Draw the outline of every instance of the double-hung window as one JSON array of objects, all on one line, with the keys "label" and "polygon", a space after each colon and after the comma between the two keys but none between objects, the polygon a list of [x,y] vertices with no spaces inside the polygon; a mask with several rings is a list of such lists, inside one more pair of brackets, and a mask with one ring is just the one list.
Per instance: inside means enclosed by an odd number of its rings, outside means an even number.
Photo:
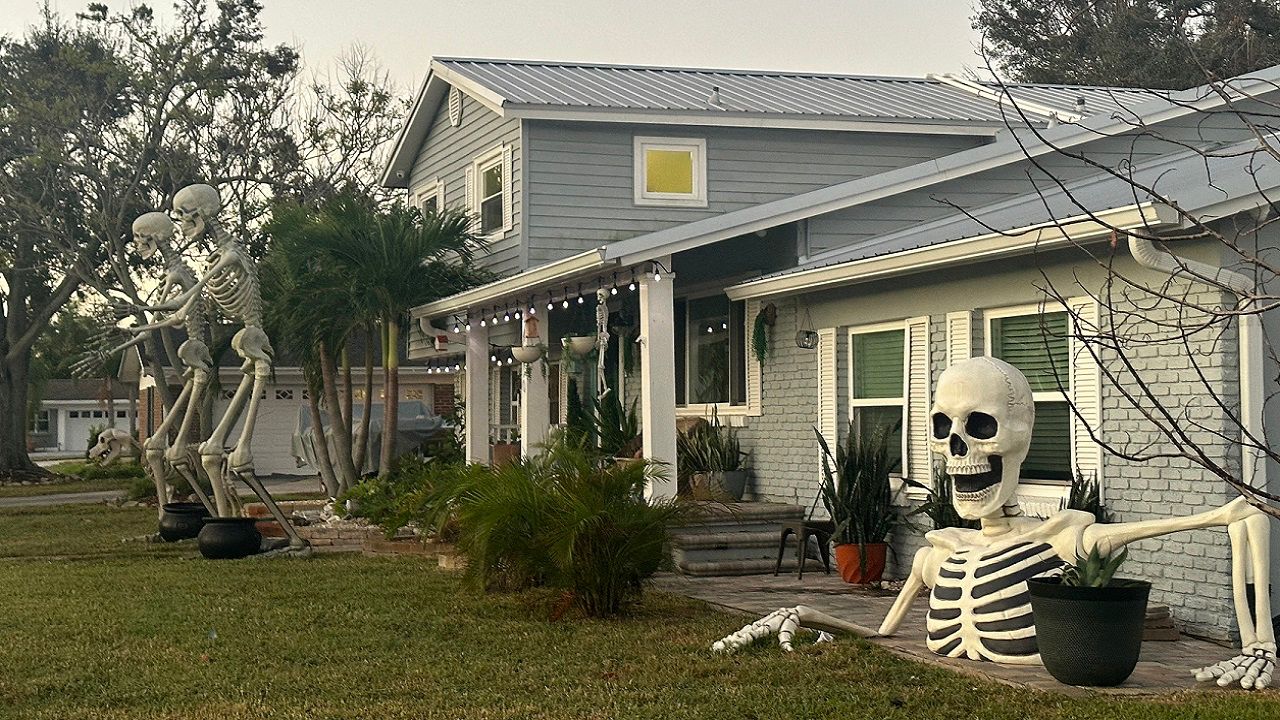
[{"label": "double-hung window", "polygon": [[422,187],[416,192],[416,196],[419,209],[425,214],[433,214],[441,212],[445,206],[445,187],[443,182],[436,178]]},{"label": "double-hung window", "polygon": [[1030,450],[1020,472],[1025,479],[1061,481],[1071,480],[1073,466],[1070,398],[1071,382],[1069,340],[1070,317],[1066,311],[1048,312],[1025,308],[987,312],[987,338],[989,354],[1005,361],[1022,371],[1032,388],[1035,405],[1035,418]]},{"label": "double-hung window", "polygon": [[901,462],[903,455],[903,433],[906,398],[904,376],[905,362],[905,330],[900,322],[885,326],[874,326],[850,331],[849,396],[850,419],[852,430],[861,438],[873,433],[887,433],[891,462]]},{"label": "double-hung window", "polygon": [[512,211],[511,182],[512,148],[506,145],[499,145],[475,158],[467,173],[467,190],[469,210],[476,219],[475,229],[478,234],[487,236],[509,231],[512,227]]},{"label": "double-hung window", "polygon": [[634,200],[636,205],[688,207],[707,207],[706,139],[635,136],[634,141]]}]

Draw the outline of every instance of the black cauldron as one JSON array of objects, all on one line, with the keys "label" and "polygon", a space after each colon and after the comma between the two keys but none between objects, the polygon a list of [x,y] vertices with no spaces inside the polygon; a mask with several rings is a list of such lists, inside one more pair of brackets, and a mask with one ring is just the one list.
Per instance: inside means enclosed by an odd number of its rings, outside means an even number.
[{"label": "black cauldron", "polygon": [[200,503],[181,503],[167,503],[163,505],[160,517],[158,532],[161,538],[167,542],[173,542],[189,539],[196,538],[207,521],[210,517],[208,510]]},{"label": "black cauldron", "polygon": [[223,518],[209,518],[199,533],[197,543],[202,556],[209,559],[240,559],[259,552],[261,547],[261,536],[256,527],[257,518],[227,517]]}]

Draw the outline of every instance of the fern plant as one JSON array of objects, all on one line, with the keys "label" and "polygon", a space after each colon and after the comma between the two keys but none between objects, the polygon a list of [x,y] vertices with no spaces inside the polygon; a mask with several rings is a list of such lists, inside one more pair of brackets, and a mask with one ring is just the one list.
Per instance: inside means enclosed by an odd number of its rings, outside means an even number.
[{"label": "fern plant", "polygon": [[754,320],[751,341],[752,352],[758,363],[763,366],[768,355],[769,350],[768,327],[768,316],[766,308],[761,308]]},{"label": "fern plant", "polygon": [[1085,557],[1077,556],[1075,562],[1064,569],[1061,579],[1061,583],[1068,586],[1101,588],[1127,585],[1127,581],[1114,579],[1114,574],[1121,564],[1127,560],[1127,548],[1122,548],[1119,553],[1106,555],[1102,554],[1096,544]]}]

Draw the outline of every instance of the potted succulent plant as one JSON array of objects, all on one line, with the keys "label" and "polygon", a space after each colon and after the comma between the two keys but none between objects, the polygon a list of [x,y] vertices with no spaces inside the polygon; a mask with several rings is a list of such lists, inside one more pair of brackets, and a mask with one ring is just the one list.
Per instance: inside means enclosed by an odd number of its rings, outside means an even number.
[{"label": "potted succulent plant", "polygon": [[839,570],[843,579],[852,584],[877,584],[883,577],[890,533],[902,520],[892,504],[893,494],[889,475],[898,464],[889,457],[889,438],[894,428],[882,428],[860,434],[851,422],[844,445],[839,445],[833,457],[828,444],[819,431],[815,430],[822,453],[823,476],[819,493],[835,527],[832,536]]},{"label": "potted succulent plant", "polygon": [[736,432],[733,428],[719,424],[717,416],[713,413],[711,422],[699,422],[677,436],[677,456],[679,473],[688,479],[690,490],[695,498],[737,502],[742,500],[749,476],[746,464],[748,453],[742,450]]},{"label": "potted succulent plant", "polygon": [[1113,686],[1123,683],[1135,669],[1141,648],[1150,582],[1115,578],[1114,573],[1127,557],[1127,549],[1111,556],[1103,555],[1095,545],[1087,555],[1066,568],[1060,577],[1030,579],[1028,584],[1040,656],[1046,668],[1054,678],[1066,684],[1084,686]]}]

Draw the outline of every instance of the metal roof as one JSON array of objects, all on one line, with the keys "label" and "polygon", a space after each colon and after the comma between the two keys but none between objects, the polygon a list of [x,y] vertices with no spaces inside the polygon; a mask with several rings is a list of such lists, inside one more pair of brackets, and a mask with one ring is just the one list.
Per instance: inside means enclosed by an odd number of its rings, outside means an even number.
[{"label": "metal roof", "polygon": [[[487,89],[502,99],[502,105],[529,107],[760,114],[925,121],[1003,123],[1006,117],[999,104],[936,78],[915,78],[821,73],[687,68],[491,59],[437,58],[432,69],[444,69]],[[1006,87],[1015,100],[1029,99],[1068,114],[1073,112],[1078,98],[1084,98],[1089,113],[1111,111],[1152,97],[1148,90],[1042,85],[1011,85]],[[985,84],[999,92],[999,85]]]},{"label": "metal roof", "polygon": [[[1253,139],[1239,143],[1188,151],[1166,156],[1136,168],[1129,177],[1131,181],[1107,171],[1060,186],[1051,187],[872,238],[828,252],[809,262],[787,270],[758,278],[754,282],[967,239],[993,233],[1009,232],[1049,222],[1148,203],[1171,204],[1205,223],[1243,209],[1229,203],[1280,187],[1280,162],[1260,143]],[[1224,212],[1214,213],[1213,206],[1223,205]],[[1280,139],[1272,135],[1270,148]],[[1151,194],[1138,187],[1151,187]]]}]

